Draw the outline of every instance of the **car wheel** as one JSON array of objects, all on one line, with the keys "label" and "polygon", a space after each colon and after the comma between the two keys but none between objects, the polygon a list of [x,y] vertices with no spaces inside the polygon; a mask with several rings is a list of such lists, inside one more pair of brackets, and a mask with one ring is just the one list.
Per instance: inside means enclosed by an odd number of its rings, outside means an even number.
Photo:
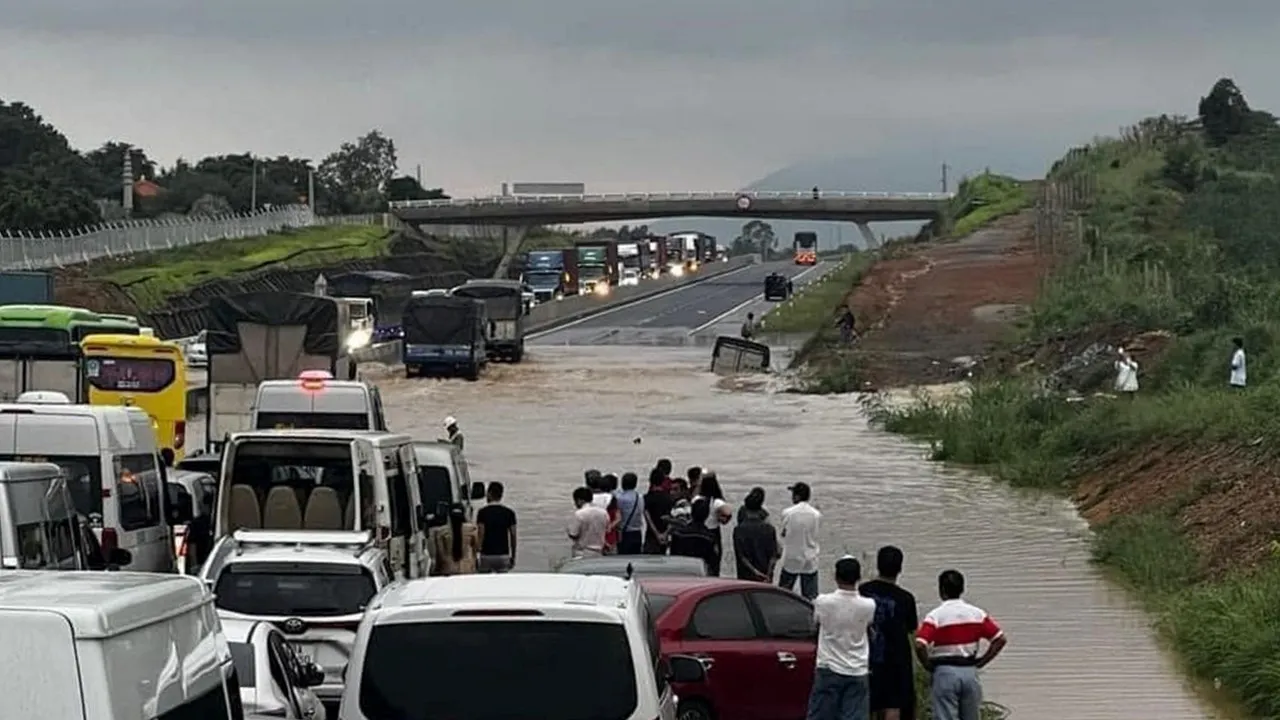
[{"label": "car wheel", "polygon": [[679,703],[677,713],[678,720],[714,720],[714,716],[709,705],[699,700],[684,700]]}]

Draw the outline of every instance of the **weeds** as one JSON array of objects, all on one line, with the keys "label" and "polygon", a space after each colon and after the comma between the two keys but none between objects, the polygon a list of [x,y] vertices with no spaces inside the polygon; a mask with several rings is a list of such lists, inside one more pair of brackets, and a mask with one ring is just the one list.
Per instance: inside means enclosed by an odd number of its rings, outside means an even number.
[{"label": "weeds", "polygon": [[1032,197],[1026,183],[987,171],[980,175],[962,181],[949,210],[954,219],[950,233],[955,236],[964,236],[1002,217],[1019,212],[1031,204]]}]

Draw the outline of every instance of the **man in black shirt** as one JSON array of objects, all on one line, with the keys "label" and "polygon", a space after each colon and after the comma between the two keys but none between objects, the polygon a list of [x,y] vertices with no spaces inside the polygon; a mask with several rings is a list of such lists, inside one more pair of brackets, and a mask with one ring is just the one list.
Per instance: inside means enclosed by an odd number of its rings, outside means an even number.
[{"label": "man in black shirt", "polygon": [[644,554],[665,555],[669,544],[670,517],[675,501],[666,477],[655,470],[650,477],[649,489],[643,500],[645,516],[646,533],[644,543]]},{"label": "man in black shirt", "polygon": [[511,570],[515,563],[517,538],[516,533],[517,520],[514,511],[502,503],[504,488],[503,483],[494,481],[487,486],[487,504],[479,510],[476,516],[480,554],[477,568],[480,573],[505,573]]},{"label": "man in black shirt", "polygon": [[912,656],[911,635],[919,625],[915,595],[896,584],[902,569],[904,557],[902,550],[893,546],[884,546],[877,553],[878,577],[861,585],[859,593],[876,601],[876,610],[870,633],[870,705],[873,717],[879,720],[915,720],[914,661]]},{"label": "man in black shirt", "polygon": [[768,512],[763,508],[765,493],[763,489],[756,487],[747,495],[738,514],[738,521],[733,533],[733,540],[738,579],[772,583],[774,566],[780,555],[776,529],[768,522]]},{"label": "man in black shirt", "polygon": [[716,545],[718,537],[719,529],[709,530],[706,526],[707,519],[710,515],[710,506],[706,498],[695,500],[691,508],[690,523],[683,525],[673,526],[671,530],[670,555],[699,558],[703,561],[710,576],[718,576],[719,568],[714,566],[719,558]]}]

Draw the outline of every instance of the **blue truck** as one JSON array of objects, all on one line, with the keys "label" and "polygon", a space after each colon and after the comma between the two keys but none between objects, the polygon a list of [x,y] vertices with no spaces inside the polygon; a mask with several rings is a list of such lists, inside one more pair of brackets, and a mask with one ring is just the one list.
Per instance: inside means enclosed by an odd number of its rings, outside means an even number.
[{"label": "blue truck", "polygon": [[488,323],[485,303],[477,299],[444,295],[416,295],[409,298],[404,307],[402,319],[403,335],[402,357],[407,378],[422,374],[439,374],[462,375],[469,380],[477,380],[488,359],[487,337]]},{"label": "blue truck", "polygon": [[571,250],[558,249],[550,250],[531,251],[527,253],[522,277],[522,281],[533,290],[535,302],[546,302],[570,294],[567,281],[570,275],[570,268],[576,258]]}]

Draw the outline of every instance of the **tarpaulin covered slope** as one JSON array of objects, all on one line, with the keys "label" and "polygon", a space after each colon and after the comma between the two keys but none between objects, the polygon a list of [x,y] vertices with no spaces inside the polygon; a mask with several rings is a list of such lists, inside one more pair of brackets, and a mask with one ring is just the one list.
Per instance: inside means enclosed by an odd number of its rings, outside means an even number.
[{"label": "tarpaulin covered slope", "polygon": [[483,302],[468,298],[445,296],[411,298],[406,304],[403,315],[404,341],[409,344],[442,345],[471,344],[477,331],[476,319],[485,313]]},{"label": "tarpaulin covered slope", "polygon": [[274,326],[305,326],[303,348],[308,355],[338,357],[342,350],[338,325],[339,312],[337,302],[330,298],[289,292],[259,292],[214,298],[209,301],[209,322],[207,344],[208,354],[231,354],[242,352],[239,324],[247,324]]}]

